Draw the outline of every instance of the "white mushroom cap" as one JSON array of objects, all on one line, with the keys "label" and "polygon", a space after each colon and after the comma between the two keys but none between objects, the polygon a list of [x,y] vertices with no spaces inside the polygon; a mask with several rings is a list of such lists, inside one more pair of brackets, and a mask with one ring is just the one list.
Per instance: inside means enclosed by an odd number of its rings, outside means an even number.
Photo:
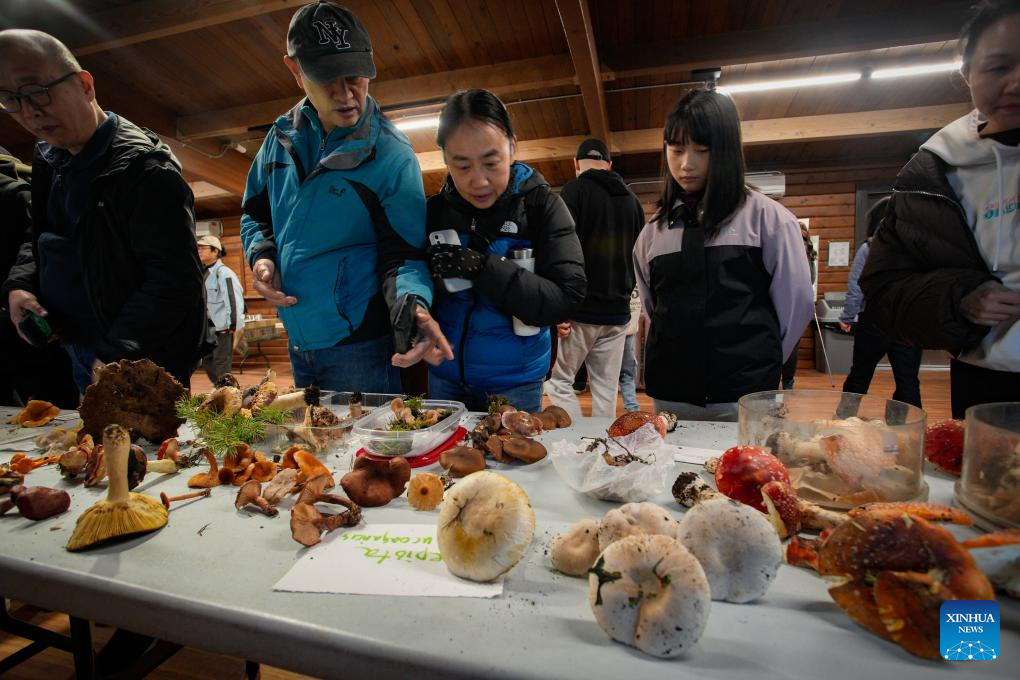
[{"label": "white mushroom cap", "polygon": [[599,523],[592,519],[582,519],[565,532],[554,537],[550,544],[550,559],[554,568],[563,573],[572,576],[585,576],[594,563],[600,552],[597,534]]},{"label": "white mushroom cap", "polygon": [[625,538],[610,545],[598,558],[589,576],[589,602],[597,622],[611,638],[657,657],[674,657],[685,652],[698,641],[707,623],[711,605],[711,590],[699,561],[677,540],[661,535],[637,535]]},{"label": "white mushroom cap", "polygon": [[765,515],[750,507],[726,498],[717,498],[700,503],[686,513],[680,523],[678,538],[700,562],[711,586],[712,599],[741,603],[749,602],[763,596],[775,578],[782,560],[783,551],[778,535]]},{"label": "white mushroom cap", "polygon": [[613,543],[628,536],[641,534],[664,535],[673,538],[677,538],[678,523],[665,509],[653,503],[646,502],[642,503],[629,503],[607,512],[600,523],[598,533],[599,550],[604,550]]},{"label": "white mushroom cap", "polygon": [[438,521],[437,540],[444,562],[449,570],[457,576],[475,581],[492,581],[507,572],[522,558],[534,535],[535,517],[527,495],[521,487],[507,477],[491,471],[479,471],[465,477],[448,491],[441,506]]}]

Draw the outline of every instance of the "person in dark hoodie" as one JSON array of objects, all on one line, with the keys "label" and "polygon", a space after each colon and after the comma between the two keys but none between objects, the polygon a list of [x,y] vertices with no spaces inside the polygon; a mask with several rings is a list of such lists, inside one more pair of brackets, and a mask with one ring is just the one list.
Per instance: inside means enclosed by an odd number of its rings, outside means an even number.
[{"label": "person in dark hoodie", "polygon": [[456,93],[447,102],[441,114],[437,140],[449,172],[442,190],[427,201],[428,263],[434,277],[438,279],[433,314],[453,348],[454,360],[430,367],[429,393],[432,398],[462,401],[472,410],[485,410],[489,397],[502,394],[519,410],[538,411],[541,406],[543,380],[551,365],[550,326],[569,319],[584,299],[586,284],[582,251],[567,207],[535,169],[514,160],[516,141],[507,110],[497,97],[486,90],[474,89]]},{"label": "person in dark hoodie", "polygon": [[[24,405],[31,399],[45,400],[65,409],[75,409],[79,400],[78,391],[72,380],[69,358],[59,346],[51,345],[41,348],[33,347],[21,339],[7,314],[0,314],[0,354],[4,359],[0,364],[0,405]],[[0,146],[0,271],[4,277],[14,263],[22,243],[31,233],[30,168]]]},{"label": "person in dark hoodie", "polygon": [[656,410],[670,410],[682,419],[736,421],[738,399],[748,393],[776,389],[785,357],[789,356],[813,314],[814,296],[799,223],[784,206],[745,185],[739,114],[731,98],[711,90],[694,90],[681,98],[667,117],[663,135],[666,160],[662,193],[657,212],[641,232],[633,254],[642,303],[651,321],[646,347],[645,380],[647,394],[654,399]]},{"label": "person in dark hoodie", "polygon": [[581,306],[560,329],[562,338],[548,388],[549,398],[576,418],[583,415],[572,385],[581,364],[587,366],[591,389],[593,417],[615,417],[620,371],[630,318],[630,302],[635,283],[631,252],[644,223],[644,215],[640,202],[617,172],[613,172],[609,150],[602,140],[591,138],[581,143],[577,150],[574,163],[577,178],[564,186],[559,194],[572,214],[583,251],[587,281],[587,294]]},{"label": "person in dark hoodie", "polygon": [[192,370],[206,348],[206,318],[202,270],[194,244],[193,196],[171,151],[157,136],[98,106],[92,74],[82,69],[65,45],[46,33],[28,30],[0,31],[0,107],[37,138],[32,187],[33,232],[23,245],[1,291],[15,326],[33,314],[47,319],[71,358],[76,385],[82,390],[93,381],[94,371],[105,362],[147,358],[162,366],[187,388]]},{"label": "person in dark hoodie", "polygon": [[969,87],[975,109],[933,135],[897,176],[889,210],[872,242],[870,255],[860,280],[873,322],[893,340],[923,348],[944,349],[955,354],[951,364],[952,417],[961,419],[971,405],[1020,399],[1020,212],[1017,205],[1020,182],[1020,6],[1019,0],[991,0],[980,4],[962,34],[962,74]]}]

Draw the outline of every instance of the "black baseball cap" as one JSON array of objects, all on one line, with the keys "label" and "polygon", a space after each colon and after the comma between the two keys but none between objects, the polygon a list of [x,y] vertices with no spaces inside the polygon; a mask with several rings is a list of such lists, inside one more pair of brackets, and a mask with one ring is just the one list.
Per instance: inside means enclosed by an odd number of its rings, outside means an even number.
[{"label": "black baseball cap", "polygon": [[590,138],[583,141],[578,148],[575,157],[576,160],[594,160],[610,162],[611,158],[607,145],[601,140],[597,138]]},{"label": "black baseball cap", "polygon": [[288,55],[297,61],[303,73],[316,82],[325,83],[341,77],[360,76],[372,79],[376,77],[376,72],[369,35],[362,24],[350,10],[326,0],[321,0],[301,7],[292,17],[288,32],[287,45]]}]

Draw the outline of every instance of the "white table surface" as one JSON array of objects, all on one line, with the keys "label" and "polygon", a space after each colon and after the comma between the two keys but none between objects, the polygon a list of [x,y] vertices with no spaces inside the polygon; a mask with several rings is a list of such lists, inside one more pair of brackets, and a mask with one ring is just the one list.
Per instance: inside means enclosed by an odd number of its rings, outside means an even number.
[{"label": "white table surface", "polygon": [[[546,552],[550,538],[581,517],[599,517],[614,505],[576,494],[562,482],[548,459],[527,467],[490,465],[520,483],[532,500],[539,528],[527,556],[506,578],[504,595],[494,600],[363,596],[274,592],[272,587],[304,552],[291,538],[287,510],[275,518],[233,510],[236,487],[214,487],[211,498],[172,506],[168,527],[147,536],[81,554],[63,550],[78,514],[105,495],[105,487],[89,489],[62,481],[54,465],[30,473],[28,484],[67,488],[73,499],[68,513],[36,523],[11,513],[0,520],[0,595],[176,642],[322,677],[403,677],[570,678],[849,678],[1016,677],[1020,640],[1020,603],[1000,596],[1002,658],[996,662],[925,662],[855,625],[829,598],[824,581],[809,571],[784,565],[766,597],[754,604],[712,603],[709,622],[700,642],[685,658],[661,661],[610,640],[596,624],[587,601],[587,581],[565,576],[551,569]],[[682,422],[669,439],[676,444],[724,449],[736,443],[736,424]],[[382,508],[365,509],[365,523],[433,523],[438,514],[412,511],[403,497]],[[185,493],[191,471],[146,479],[138,490],[152,495]],[[543,435],[544,443],[604,433],[608,419],[583,419],[571,428]],[[953,482],[934,474],[929,476],[932,501],[950,502]],[[682,513],[667,492],[655,500],[679,517]],[[350,460],[334,458],[327,463],[338,474],[345,470]],[[0,449],[0,462],[6,462],[13,452]],[[953,529],[959,536],[972,535],[971,529]],[[4,423],[12,410],[0,408]]]}]

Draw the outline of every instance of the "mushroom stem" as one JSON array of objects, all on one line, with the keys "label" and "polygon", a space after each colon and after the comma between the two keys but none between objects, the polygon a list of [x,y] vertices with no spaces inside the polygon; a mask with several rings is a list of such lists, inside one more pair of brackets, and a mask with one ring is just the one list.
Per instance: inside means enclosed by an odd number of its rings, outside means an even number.
[{"label": "mushroom stem", "polygon": [[122,503],[128,500],[129,496],[127,473],[127,464],[130,451],[130,436],[122,426],[110,424],[104,429],[103,440],[108,480],[108,490],[107,501],[111,503]]},{"label": "mushroom stem", "polygon": [[160,498],[164,506],[169,509],[171,503],[184,500],[200,497],[208,497],[211,493],[211,489],[207,488],[200,491],[194,492],[173,497],[168,497],[165,492],[160,492]]}]

